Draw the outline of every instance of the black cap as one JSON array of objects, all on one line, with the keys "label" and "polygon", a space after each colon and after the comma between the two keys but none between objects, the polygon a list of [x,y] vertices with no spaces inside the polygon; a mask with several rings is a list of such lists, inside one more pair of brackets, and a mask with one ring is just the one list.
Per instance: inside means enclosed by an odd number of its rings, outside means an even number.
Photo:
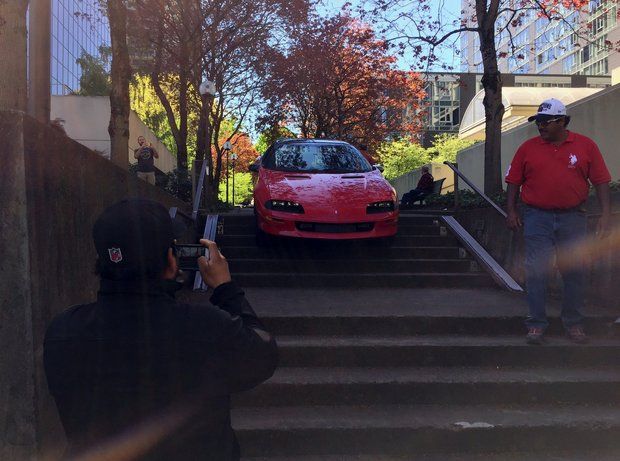
[{"label": "black cap", "polygon": [[100,274],[103,278],[122,279],[157,277],[166,266],[168,249],[172,246],[175,238],[179,238],[182,233],[178,223],[172,220],[166,208],[162,205],[154,201],[145,199],[125,199],[109,207],[99,216],[93,228],[93,239],[99,258],[97,266]]}]

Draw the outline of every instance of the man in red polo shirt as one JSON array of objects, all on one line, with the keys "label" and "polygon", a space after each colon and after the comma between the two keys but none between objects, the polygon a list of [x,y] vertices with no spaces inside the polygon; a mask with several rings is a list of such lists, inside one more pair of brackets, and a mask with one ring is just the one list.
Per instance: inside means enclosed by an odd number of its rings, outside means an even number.
[{"label": "man in red polo shirt", "polygon": [[[528,329],[527,342],[531,344],[542,344],[544,332],[548,325],[545,306],[547,279],[552,270],[554,251],[567,252],[579,241],[586,237],[586,215],[582,205],[587,199],[591,182],[595,189],[603,213],[597,227],[600,236],[604,238],[609,232],[610,213],[609,182],[611,178],[600,152],[595,142],[585,136],[567,130],[570,119],[563,104],[558,99],[547,99],[539,106],[537,114],[527,120],[536,123],[540,136],[528,140],[519,147],[506,174],[506,181],[508,185],[508,213],[507,224],[512,230],[524,226],[526,283],[529,312],[526,322]],[[583,319],[584,283],[583,261],[574,256],[570,264],[559,268],[563,279],[564,287],[561,318],[570,339],[579,344],[588,341],[582,326]],[[515,206],[520,188],[523,205],[523,220]]]}]

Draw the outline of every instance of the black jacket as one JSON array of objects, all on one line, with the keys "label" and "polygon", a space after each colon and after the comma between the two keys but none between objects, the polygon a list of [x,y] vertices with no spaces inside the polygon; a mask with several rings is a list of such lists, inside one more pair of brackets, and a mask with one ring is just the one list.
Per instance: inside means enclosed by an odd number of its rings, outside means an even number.
[{"label": "black jacket", "polygon": [[45,339],[44,361],[49,388],[55,400],[69,443],[67,458],[96,447],[122,452],[131,456],[122,458],[111,451],[109,459],[230,461],[239,459],[239,449],[230,421],[230,393],[252,388],[273,375],[277,362],[277,345],[264,329],[240,288],[231,282],[217,287],[210,300],[216,306],[180,304],[166,292],[161,282],[128,283],[103,280],[96,303],[73,307],[59,314],[48,328]]}]

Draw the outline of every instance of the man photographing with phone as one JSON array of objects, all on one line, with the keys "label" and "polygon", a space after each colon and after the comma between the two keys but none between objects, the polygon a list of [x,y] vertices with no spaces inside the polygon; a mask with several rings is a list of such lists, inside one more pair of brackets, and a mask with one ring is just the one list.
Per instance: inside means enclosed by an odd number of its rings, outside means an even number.
[{"label": "man photographing with phone", "polygon": [[212,289],[211,304],[183,304],[174,299],[178,269],[175,253],[175,226],[166,209],[156,202],[139,199],[122,200],[105,210],[93,226],[93,237],[98,254],[97,269],[101,283],[96,302],[72,307],[55,317],[46,333],[44,353],[45,373],[69,442],[66,459],[157,460],[194,460],[237,461],[240,457],[238,444],[231,426],[229,394],[254,387],[273,375],[277,362],[277,345],[257,317],[240,288],[232,282],[227,262],[213,241],[200,240],[208,249],[208,257],[199,257],[198,264],[204,282]]}]

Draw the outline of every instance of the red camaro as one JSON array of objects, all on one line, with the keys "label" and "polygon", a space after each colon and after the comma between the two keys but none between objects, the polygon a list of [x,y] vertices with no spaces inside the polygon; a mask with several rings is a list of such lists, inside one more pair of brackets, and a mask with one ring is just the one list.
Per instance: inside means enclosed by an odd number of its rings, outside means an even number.
[{"label": "red camaro", "polygon": [[258,232],[281,236],[326,239],[350,239],[388,237],[396,235],[398,216],[396,192],[383,177],[380,171],[369,163],[358,150],[346,142],[327,140],[292,139],[276,141],[250,170],[258,172],[258,180],[254,189],[254,202]]}]

